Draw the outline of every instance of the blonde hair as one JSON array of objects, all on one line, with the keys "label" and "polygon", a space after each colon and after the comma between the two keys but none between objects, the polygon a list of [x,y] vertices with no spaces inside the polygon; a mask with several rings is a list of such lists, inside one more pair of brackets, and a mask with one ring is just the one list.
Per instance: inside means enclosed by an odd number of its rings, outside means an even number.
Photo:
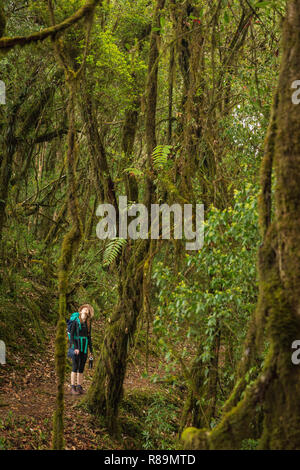
[{"label": "blonde hair", "polygon": [[80,306],[78,312],[79,310],[79,314],[83,308],[87,308],[88,309],[87,322],[89,331],[91,326],[91,321],[94,316],[94,308],[89,304],[84,304]]}]

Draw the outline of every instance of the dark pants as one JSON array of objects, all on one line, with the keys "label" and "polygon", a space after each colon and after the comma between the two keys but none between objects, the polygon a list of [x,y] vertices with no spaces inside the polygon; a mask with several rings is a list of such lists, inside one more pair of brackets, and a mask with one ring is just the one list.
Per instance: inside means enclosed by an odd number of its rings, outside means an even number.
[{"label": "dark pants", "polygon": [[81,352],[78,353],[80,354],[74,354],[72,362],[72,372],[76,372],[83,373],[85,365],[87,358],[87,353]]}]

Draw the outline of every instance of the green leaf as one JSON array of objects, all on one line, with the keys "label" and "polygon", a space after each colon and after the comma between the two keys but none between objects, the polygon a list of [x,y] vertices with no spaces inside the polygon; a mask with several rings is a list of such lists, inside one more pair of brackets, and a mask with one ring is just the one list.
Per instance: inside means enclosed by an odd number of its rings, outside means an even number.
[{"label": "green leaf", "polygon": [[116,259],[127,242],[127,240],[123,238],[119,238],[118,237],[111,239],[107,246],[103,256],[103,265],[105,266],[109,266]]},{"label": "green leaf", "polygon": [[165,21],[166,23],[165,17],[160,17],[160,24],[162,29],[165,25]]},{"label": "green leaf", "polygon": [[271,5],[270,1],[261,1],[263,2],[259,2],[255,4],[255,8],[259,8],[258,7],[260,8],[268,6],[272,6]]}]

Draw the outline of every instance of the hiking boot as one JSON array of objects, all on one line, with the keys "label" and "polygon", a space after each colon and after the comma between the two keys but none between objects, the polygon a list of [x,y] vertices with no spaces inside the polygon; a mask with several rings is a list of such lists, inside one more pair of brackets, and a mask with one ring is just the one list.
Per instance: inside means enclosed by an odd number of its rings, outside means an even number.
[{"label": "hiking boot", "polygon": [[79,395],[79,390],[78,392],[75,385],[71,385],[71,392],[69,392],[73,395]]},{"label": "hiking boot", "polygon": [[82,387],[81,385],[77,385],[76,389],[78,394],[84,394],[85,392]]}]

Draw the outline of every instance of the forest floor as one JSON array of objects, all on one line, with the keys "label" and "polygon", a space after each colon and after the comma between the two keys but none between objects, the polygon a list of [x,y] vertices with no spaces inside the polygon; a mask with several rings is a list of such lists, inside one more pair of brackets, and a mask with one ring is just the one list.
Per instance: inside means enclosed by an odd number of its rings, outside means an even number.
[{"label": "forest floor", "polygon": [[[165,381],[159,367],[160,358],[150,353],[148,375],[144,376],[145,366],[145,353],[140,349],[132,355],[128,365],[124,388],[124,396],[120,409],[120,438],[113,439],[102,424],[87,411],[80,403],[82,396],[71,396],[69,383],[71,366],[68,360],[65,388],[65,439],[66,449],[73,450],[82,449],[165,449],[172,448],[176,442],[181,409],[183,401],[182,391],[177,386],[175,394],[174,386]],[[49,339],[47,348],[41,353],[31,354],[31,359],[24,369],[21,354],[14,355],[13,362],[0,367],[0,449],[49,449],[51,445],[52,419],[55,406],[56,392],[56,383],[54,353],[55,327],[49,328]],[[97,360],[104,326],[98,319],[93,326],[94,352],[95,363]],[[95,368],[91,369],[86,365],[84,377],[84,389],[87,389],[92,379]],[[155,383],[151,379],[151,373],[162,378]]]}]

